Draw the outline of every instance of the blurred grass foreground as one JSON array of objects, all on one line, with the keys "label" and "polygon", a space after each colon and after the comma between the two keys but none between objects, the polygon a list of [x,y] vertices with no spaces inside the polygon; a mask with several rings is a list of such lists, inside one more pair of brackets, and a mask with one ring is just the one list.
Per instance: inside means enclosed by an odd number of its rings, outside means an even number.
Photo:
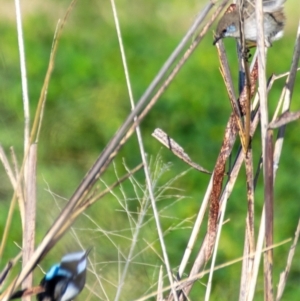
[{"label": "blurred grass foreground", "polygon": [[[38,267],[34,266],[33,285],[38,285],[44,271],[68,252],[92,246],[86,287],[77,300],[162,300],[158,285],[166,287],[163,297],[172,300],[171,282],[177,280],[179,266],[185,252],[210,180],[211,176],[191,168],[150,135],[157,128],[161,128],[180,144],[192,160],[213,172],[222,143],[225,129],[232,110],[219,68],[218,51],[212,45],[215,22],[184,66],[139,125],[144,147],[143,152],[135,134],[130,137],[87,195],[88,201],[124,176],[142,162],[141,151],[146,156],[155,203],[151,203],[151,194],[142,168],[112,189],[102,198],[77,216],[74,224],[49,247]],[[40,128],[33,141],[37,148],[36,171],[35,247],[39,246],[45,236],[90,168],[131,112],[131,107],[112,8],[111,1],[78,1],[70,12],[59,37],[53,70],[45,96]],[[129,1],[119,0],[116,4],[134,101],[139,99],[208,1],[183,1],[175,0]],[[24,140],[24,110],[15,6],[12,1],[2,0],[0,14],[0,143],[17,182],[19,172],[27,169],[22,163],[28,154]],[[30,132],[32,128],[46,74],[58,20],[63,20],[71,2],[31,0],[21,2],[22,25],[28,88]],[[279,167],[274,184],[274,245],[294,238],[299,218],[300,178],[300,159],[299,120],[286,125]],[[17,191],[7,173],[7,168],[1,163],[0,174],[0,205],[1,261],[0,270],[25,247],[24,232],[27,226],[26,215],[22,217],[22,194],[26,203],[26,175],[19,181],[22,188]],[[248,206],[245,168],[241,168],[227,205],[216,257],[216,266],[243,257]],[[298,0],[288,0],[285,6],[287,21],[284,37],[268,49],[266,78],[288,72],[291,65],[300,13]],[[246,300],[241,297],[242,260],[214,271],[209,300]],[[281,300],[300,300],[300,252],[297,247]],[[287,259],[292,241],[274,248],[272,278],[275,297],[280,274],[287,267]],[[254,227],[256,241],[265,199],[263,171],[258,178],[255,192]],[[205,237],[209,215],[207,210],[181,279],[188,277]],[[286,82],[286,75],[275,81],[268,95],[269,120],[271,120]],[[238,62],[234,38],[224,41],[234,85],[238,82]],[[196,281],[188,300],[203,300],[208,288],[208,274]],[[258,169],[262,152],[260,128],[251,142],[254,172]],[[265,300],[263,259],[260,264],[255,289],[254,300]],[[0,289],[2,294],[22,269],[22,262],[18,260]],[[296,79],[290,111],[298,111],[300,94],[299,78]],[[226,173],[230,170],[239,151],[239,135],[226,166]],[[195,40],[202,26],[189,40],[181,56]],[[219,2],[203,23],[208,22]],[[279,130],[274,130],[273,138],[275,143]],[[209,269],[211,261],[208,262],[203,269]],[[17,199],[14,206],[14,190]],[[225,182],[231,178],[225,175]]]}]

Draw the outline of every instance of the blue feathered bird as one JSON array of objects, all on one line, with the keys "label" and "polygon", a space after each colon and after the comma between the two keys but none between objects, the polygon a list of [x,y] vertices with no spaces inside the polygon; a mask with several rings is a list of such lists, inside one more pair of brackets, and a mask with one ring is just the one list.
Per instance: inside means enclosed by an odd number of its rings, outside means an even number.
[{"label": "blue feathered bird", "polygon": [[90,250],[71,253],[64,256],[59,264],[55,264],[46,274],[44,278],[41,281],[40,285],[44,290],[44,292],[37,294],[37,301],[68,301],[73,299],[81,292],[84,287],[86,279],[87,257]]}]

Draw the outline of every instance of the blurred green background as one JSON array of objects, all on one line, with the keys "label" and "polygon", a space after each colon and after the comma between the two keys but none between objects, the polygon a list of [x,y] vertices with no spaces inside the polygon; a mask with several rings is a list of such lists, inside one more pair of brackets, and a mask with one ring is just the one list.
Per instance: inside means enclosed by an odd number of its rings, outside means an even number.
[{"label": "blurred green background", "polygon": [[[38,159],[37,182],[38,197],[36,242],[38,244],[57,215],[60,207],[64,205],[99,154],[130,112],[130,107],[110,1],[77,1],[63,31],[49,88],[42,130],[38,146]],[[159,163],[158,169],[165,169],[158,181],[158,189],[187,169],[186,165],[161,146],[151,135],[155,128],[160,127],[181,144],[192,159],[211,171],[214,167],[231,108],[220,74],[216,48],[212,46],[213,34],[211,30],[141,125],[146,151],[154,169],[156,159]],[[134,96],[137,101],[165,61],[181,39],[206,1],[155,0],[149,1],[116,1]],[[94,278],[91,274],[87,282],[97,293],[98,299],[113,299],[118,278],[118,260],[127,253],[131,242],[123,237],[131,235],[129,220],[121,205],[124,198],[129,199],[129,211],[138,211],[139,203],[134,186],[128,181],[119,189],[115,189],[115,195],[109,195],[87,211],[87,216],[80,217],[74,228],[84,247],[95,246],[91,257],[97,272],[103,279],[107,295],[94,282]],[[0,142],[9,157],[9,147],[13,146],[20,163],[23,155],[23,111],[19,61],[14,5],[12,1],[2,0],[0,14]],[[70,1],[53,1],[30,0],[22,3],[24,35],[31,115],[32,121],[47,68],[56,22],[63,17]],[[191,231],[192,226],[210,177],[191,169],[187,174],[175,180],[159,200],[158,207],[162,212],[162,223],[171,264],[175,271],[180,262]],[[286,135],[275,187],[275,243],[293,236],[299,215],[300,186],[300,159],[299,121],[287,126]],[[150,243],[161,254],[151,208],[147,216],[148,223],[143,227],[134,262],[131,266],[121,300],[132,300],[142,295],[156,282],[161,259],[152,249],[143,249]],[[231,220],[223,228],[217,264],[242,256],[247,202],[244,169],[242,169],[239,179],[229,200],[226,218]],[[300,10],[298,0],[289,0],[286,4],[287,21],[284,38],[277,42],[268,50],[267,76],[289,71]],[[215,273],[211,300],[237,300],[241,267],[238,263]],[[140,153],[134,135],[115,159],[115,171],[112,166],[102,179],[109,184],[126,172],[123,163],[132,168],[141,162]],[[1,165],[0,170],[0,230],[2,235],[13,190]],[[46,270],[66,252],[79,249],[77,240],[71,231],[45,259],[41,266]],[[1,263],[1,269],[8,259],[16,255],[22,242],[19,214],[16,209],[4,259]],[[300,251],[297,250],[283,300],[299,300],[300,268]],[[285,266],[289,244],[274,250],[274,284],[278,283],[279,274]],[[225,44],[235,82],[237,82],[237,64],[234,40],[226,39]],[[275,82],[269,98],[270,118],[275,109],[285,78]],[[256,221],[258,227],[263,199],[261,178],[256,193]],[[191,295],[192,301],[202,299],[206,278],[197,283]],[[300,87],[298,78],[293,96],[292,110],[299,110]],[[260,138],[258,134],[254,138],[253,145],[256,167],[260,153]],[[260,275],[255,300],[263,300],[263,281]],[[144,177],[142,171],[135,176],[142,187],[138,191],[139,197],[143,196]],[[191,259],[195,258],[203,236],[201,234]],[[37,270],[35,281],[38,282],[42,272]],[[79,299],[88,294],[87,289]]]}]

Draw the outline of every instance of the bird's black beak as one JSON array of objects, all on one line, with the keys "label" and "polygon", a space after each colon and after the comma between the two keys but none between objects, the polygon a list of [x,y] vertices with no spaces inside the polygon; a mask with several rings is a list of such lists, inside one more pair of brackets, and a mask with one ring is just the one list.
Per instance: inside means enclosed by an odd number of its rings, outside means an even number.
[{"label": "bird's black beak", "polygon": [[215,46],[217,42],[223,38],[223,36],[217,36],[219,37],[215,36],[215,38],[213,42],[214,47]]},{"label": "bird's black beak", "polygon": [[86,256],[87,257],[91,251],[93,247],[89,247],[86,251],[85,257]]}]

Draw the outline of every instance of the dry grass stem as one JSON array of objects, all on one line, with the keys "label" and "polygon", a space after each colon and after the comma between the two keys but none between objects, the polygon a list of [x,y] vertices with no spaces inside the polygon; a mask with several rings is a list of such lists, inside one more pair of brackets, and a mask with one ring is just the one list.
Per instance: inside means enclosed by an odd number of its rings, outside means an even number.
[{"label": "dry grass stem", "polygon": [[155,138],[171,151],[175,155],[186,163],[190,166],[201,172],[211,174],[211,172],[210,172],[191,160],[189,156],[185,153],[183,148],[173,139],[162,130],[157,128],[151,135]]},{"label": "dry grass stem", "polygon": [[[155,159],[147,156],[140,124],[170,85],[186,63],[229,1],[224,0],[215,8],[216,0],[208,1],[186,33],[137,102],[135,103],[115,0],[111,3],[131,108],[130,112],[116,133],[107,144],[69,199],[63,198],[48,189],[59,210],[59,214],[35,250],[35,238],[37,143],[40,137],[49,84],[53,71],[60,38],[64,27],[77,0],[72,0],[63,20],[58,22],[52,45],[49,61],[31,129],[30,122],[24,44],[19,0],[15,0],[24,112],[24,154],[19,168],[16,155],[13,151],[11,165],[0,145],[0,159],[13,189],[13,193],[0,246],[1,259],[10,233],[15,208],[18,203],[21,217],[23,241],[22,251],[6,265],[0,275],[0,286],[4,283],[16,263],[23,256],[22,268],[17,277],[9,282],[1,295],[1,301],[7,301],[20,285],[26,289],[18,291],[19,297],[29,297],[37,293],[41,287],[32,287],[32,273],[36,266],[57,243],[70,227],[71,238],[84,250],[84,243],[78,231],[91,231],[89,227],[71,228],[76,219],[81,216],[94,228],[93,237],[101,236],[110,244],[116,256],[103,261],[98,261],[96,249],[93,259],[89,258],[89,271],[95,280],[93,285],[86,285],[90,289],[87,299],[112,300],[118,301],[125,298],[128,290],[135,287],[131,282],[135,275],[130,274],[132,266],[144,265],[150,285],[136,288],[142,296],[135,301],[142,301],[156,298],[157,301],[185,301],[191,299],[190,292],[200,278],[208,274],[204,300],[208,301],[214,298],[213,281],[216,271],[240,262],[242,266],[239,291],[239,301],[253,301],[256,297],[256,290],[261,260],[263,255],[264,297],[266,301],[274,301],[273,272],[273,249],[289,241],[274,244],[274,194],[276,174],[282,151],[286,125],[300,118],[300,111],[290,112],[291,103],[300,56],[300,22],[298,29],[290,72],[266,79],[266,55],[262,1],[257,0],[255,7],[257,34],[257,48],[250,65],[247,56],[243,17],[238,25],[242,36],[238,40],[238,59],[240,80],[237,89],[234,85],[222,40],[216,44],[220,63],[220,70],[232,110],[225,126],[223,140],[212,173],[195,163],[177,142],[157,127],[152,135],[176,156],[198,171],[212,174],[198,212],[182,217],[173,213],[174,206],[186,198],[175,182],[188,172],[179,172],[170,180],[163,177],[170,168],[170,163],[164,164],[159,154]],[[245,222],[242,257],[217,265],[217,260],[228,200],[234,189],[238,179],[244,176],[239,172],[245,163],[247,194],[240,196],[241,201],[247,198],[246,210],[244,214]],[[108,229],[83,211],[108,194],[114,201],[114,211],[123,214],[122,228]],[[136,132],[142,163],[132,169],[126,166],[127,159],[123,159],[123,167],[126,171],[125,175],[119,175],[114,161],[120,150]],[[167,243],[171,232],[185,229],[192,231],[179,265],[170,261],[174,246]],[[280,276],[276,300],[281,300],[291,267],[300,233],[300,219],[290,248],[285,269]],[[270,124],[268,97],[275,81],[283,76],[287,77]],[[260,122],[261,132],[261,156],[258,149],[252,149],[252,140]],[[264,196],[259,199],[254,193],[262,169]],[[109,185],[103,176],[112,162],[114,170],[113,184]],[[198,237],[206,212],[208,216],[207,228],[203,237]],[[259,228],[255,227],[257,206],[255,201],[262,205]],[[256,171],[252,165],[258,152],[260,158]],[[142,181],[134,174],[142,169],[144,173]],[[102,268],[113,266],[107,275],[102,274]],[[226,167],[234,153],[233,163],[227,173]],[[142,236],[152,230],[151,237]],[[239,0],[241,10],[245,0]],[[210,269],[204,270],[210,259]],[[200,247],[193,251],[200,239]],[[164,221],[169,222],[168,226],[162,226]],[[135,150],[135,159],[139,151]],[[239,134],[240,140],[236,141]]]},{"label": "dry grass stem", "polygon": [[299,219],[295,234],[295,236],[289,252],[286,266],[285,270],[280,275],[277,292],[276,301],[280,301],[282,297],[290,270],[294,256],[297,244],[299,239],[300,231],[300,219]]},{"label": "dry grass stem", "polygon": [[[24,223],[25,227],[23,233],[23,245],[22,243],[23,255],[22,261],[23,267],[29,261],[34,251],[35,243],[35,235],[36,231],[35,227],[36,217],[36,176],[37,154],[37,145],[33,143],[30,147],[27,163],[27,175],[25,181],[26,192],[25,213],[24,217],[25,217]],[[22,284],[23,289],[33,286],[33,276],[31,273],[24,281]],[[29,297],[25,299],[29,301]]]}]

